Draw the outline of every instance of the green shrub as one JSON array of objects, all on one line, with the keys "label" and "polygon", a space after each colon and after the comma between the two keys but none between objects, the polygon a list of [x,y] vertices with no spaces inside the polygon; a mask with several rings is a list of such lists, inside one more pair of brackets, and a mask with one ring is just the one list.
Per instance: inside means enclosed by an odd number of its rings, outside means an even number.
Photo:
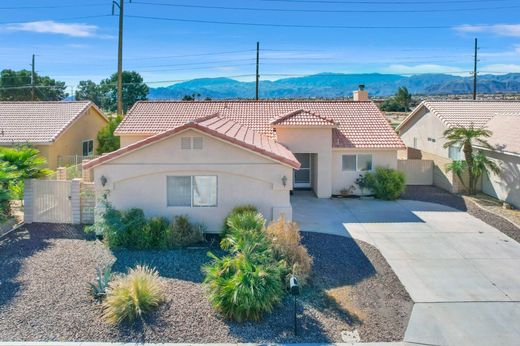
[{"label": "green shrub", "polygon": [[246,204],[242,205],[239,205],[233,208],[229,214],[225,217],[222,235],[225,235],[229,230],[228,223],[228,219],[233,216],[237,214],[241,214],[245,212],[254,212],[254,213],[258,212],[258,211],[257,207],[251,204]]},{"label": "green shrub", "polygon": [[96,270],[97,274],[95,282],[89,284],[90,286],[89,292],[94,298],[99,300],[105,297],[107,292],[108,286],[112,277],[111,268],[112,267],[108,266],[103,268],[97,268]]},{"label": "green shrub", "polygon": [[110,283],[107,292],[106,298],[103,304],[103,316],[111,323],[120,323],[124,321],[132,321],[157,308],[163,300],[163,290],[158,272],[154,269],[149,268],[145,266],[136,266],[136,268],[129,270],[128,274],[117,278]]},{"label": "green shrub", "polygon": [[146,218],[143,209],[133,208],[126,211],[123,211],[121,221],[123,225],[123,229],[121,233],[122,238],[123,247],[130,249],[146,249],[150,248],[151,239],[148,221]]},{"label": "green shrub", "polygon": [[188,246],[202,242],[204,239],[203,234],[205,230],[205,226],[201,224],[192,224],[189,219],[186,215],[175,216],[171,229],[170,242],[170,246],[175,247],[183,247]]},{"label": "green shrub", "polygon": [[398,199],[405,190],[405,177],[403,173],[393,169],[378,167],[374,173],[366,173],[365,180],[368,188],[370,188],[377,199],[392,200]]},{"label": "green shrub", "polygon": [[284,287],[280,278],[282,273],[280,267],[274,262],[258,264],[242,253],[221,258],[213,257],[213,262],[205,266],[204,270],[206,274],[205,285],[208,291],[209,300],[213,307],[220,312],[227,318],[238,321],[251,320],[260,320],[263,314],[271,312],[276,305],[281,301],[284,294]]},{"label": "green shrub", "polygon": [[149,232],[149,242],[148,247],[155,249],[164,249],[168,247],[168,240],[171,235],[171,228],[168,219],[160,217],[155,217],[148,220],[148,225],[147,229]]},{"label": "green shrub", "polygon": [[265,225],[265,220],[262,214],[258,212],[250,211],[244,211],[246,212],[236,213],[232,215],[227,218],[228,234],[238,230],[239,231],[245,230],[254,231],[261,231]]}]

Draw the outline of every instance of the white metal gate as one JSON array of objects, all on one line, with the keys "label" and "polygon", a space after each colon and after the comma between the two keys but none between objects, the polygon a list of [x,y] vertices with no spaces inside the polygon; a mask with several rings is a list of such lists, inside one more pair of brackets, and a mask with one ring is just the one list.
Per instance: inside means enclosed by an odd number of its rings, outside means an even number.
[{"label": "white metal gate", "polygon": [[59,223],[72,223],[71,185],[72,185],[71,181],[33,180],[33,194],[34,198],[33,203],[33,222]]}]

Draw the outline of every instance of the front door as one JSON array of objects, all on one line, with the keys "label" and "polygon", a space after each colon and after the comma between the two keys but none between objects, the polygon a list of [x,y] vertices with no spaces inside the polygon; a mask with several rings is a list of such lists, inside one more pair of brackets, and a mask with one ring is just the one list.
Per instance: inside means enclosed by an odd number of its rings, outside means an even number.
[{"label": "front door", "polygon": [[310,153],[301,153],[297,154],[294,154],[296,158],[301,164],[300,170],[294,170],[294,188],[311,188],[311,180],[312,174],[311,169],[312,157]]}]

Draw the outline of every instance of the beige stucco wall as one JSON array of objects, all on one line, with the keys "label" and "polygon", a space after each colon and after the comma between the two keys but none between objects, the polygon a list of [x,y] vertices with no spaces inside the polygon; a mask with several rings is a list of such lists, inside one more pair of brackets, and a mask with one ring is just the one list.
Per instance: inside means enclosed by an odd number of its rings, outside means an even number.
[{"label": "beige stucco wall", "polygon": [[372,154],[372,166],[374,170],[377,167],[382,167],[396,169],[397,167],[397,150],[365,150],[343,149],[334,149],[332,152],[332,194],[339,194],[343,188],[348,188],[355,183],[356,179],[364,172],[358,172],[342,171],[342,155],[355,154]]},{"label": "beige stucco wall", "polygon": [[331,170],[332,164],[332,130],[329,128],[299,128],[277,127],[276,130],[278,141],[286,146],[294,153],[308,153],[315,154],[315,165],[312,174],[316,175],[312,179],[316,187],[314,191],[319,198],[327,198],[331,196],[332,186],[332,174]]},{"label": "beige stucco wall", "polygon": [[501,172],[497,175],[491,172],[485,175],[482,182],[482,192],[511,204],[520,209],[520,157],[511,155],[506,155],[501,153],[484,151],[485,155],[497,163],[501,170]]},{"label": "beige stucco wall", "polygon": [[[146,147],[97,167],[93,169],[98,195],[103,189],[110,189],[110,200],[116,208],[123,209],[136,207],[144,210],[147,216],[163,216],[171,219],[174,215],[187,214],[193,221],[206,223],[209,232],[220,232],[224,218],[232,208],[239,204],[250,203],[256,205],[267,219],[276,218],[283,212],[287,218],[292,219],[292,211],[289,192],[292,185],[292,169],[272,160],[193,130],[188,130],[174,136]],[[167,207],[166,178],[174,175],[216,175],[218,180],[218,207]],[[203,150],[180,150],[181,137],[196,136],[203,137]],[[104,188],[100,185],[100,178],[103,174],[109,180]],[[288,178],[286,188],[282,184],[283,175]]]},{"label": "beige stucco wall", "polygon": [[107,124],[107,120],[95,109],[91,107],[59,136],[54,143],[47,145],[37,145],[36,148],[40,150],[42,156],[46,157],[48,162],[48,167],[53,170],[57,169],[58,157],[61,156],[75,155],[82,156],[83,152],[82,143],[85,140],[94,139],[94,153],[95,153],[98,145],[97,134],[101,128],[102,128]]},{"label": "beige stucco wall", "polygon": [[[407,147],[413,148],[414,143],[413,138],[417,138],[417,149],[442,157],[448,158],[449,149],[442,147],[446,141],[444,137],[444,132],[447,128],[437,116],[429,112],[427,108],[423,107],[415,117],[399,131],[401,138]],[[428,138],[435,139],[436,142],[428,141]]]},{"label": "beige stucco wall", "polygon": [[120,138],[120,143],[121,147],[124,147],[139,141],[147,138],[151,136],[149,135],[121,135]]}]

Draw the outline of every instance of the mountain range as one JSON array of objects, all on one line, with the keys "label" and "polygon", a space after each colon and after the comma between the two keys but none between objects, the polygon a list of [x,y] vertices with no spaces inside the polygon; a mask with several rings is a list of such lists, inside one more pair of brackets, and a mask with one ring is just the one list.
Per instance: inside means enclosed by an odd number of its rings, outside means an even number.
[{"label": "mountain range", "polygon": [[[393,95],[399,87],[404,86],[413,94],[431,95],[454,94],[464,94],[471,93],[473,89],[473,78],[444,74],[425,74],[406,76],[395,74],[381,74],[377,73],[361,74],[322,73],[303,77],[287,78],[274,81],[259,81],[259,93],[261,98],[337,98],[350,97],[360,84],[364,84],[367,90],[371,96],[386,96]],[[149,99],[181,99],[184,95],[201,94],[198,98],[225,99],[252,99],[255,94],[255,82],[243,82],[227,78],[200,78],[164,87],[150,88]],[[488,74],[479,76],[477,89],[479,93],[491,94],[496,93],[520,93],[520,72],[501,75],[494,75]]]}]

